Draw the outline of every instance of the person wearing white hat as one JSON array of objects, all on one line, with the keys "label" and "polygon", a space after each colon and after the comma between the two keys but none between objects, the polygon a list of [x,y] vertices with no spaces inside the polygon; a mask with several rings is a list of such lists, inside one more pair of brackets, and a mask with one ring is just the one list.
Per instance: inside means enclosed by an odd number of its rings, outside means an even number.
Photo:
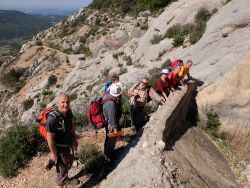
[{"label": "person wearing white hat", "polygon": [[168,88],[169,83],[168,78],[169,71],[168,69],[164,69],[161,72],[161,74],[160,78],[158,78],[156,82],[155,89],[158,94],[163,97],[166,102],[167,98],[167,97],[169,93]]},{"label": "person wearing white hat", "polygon": [[121,116],[121,95],[123,91],[122,84],[119,82],[112,84],[109,89],[109,93],[105,94],[103,98],[103,101],[107,101],[103,104],[103,111],[105,119],[107,123],[107,126],[105,127],[106,133],[105,137],[104,150],[104,154],[109,160],[115,147],[115,145],[117,137],[111,138],[109,138],[109,134],[112,133],[117,134],[117,133],[119,129],[119,119]]}]

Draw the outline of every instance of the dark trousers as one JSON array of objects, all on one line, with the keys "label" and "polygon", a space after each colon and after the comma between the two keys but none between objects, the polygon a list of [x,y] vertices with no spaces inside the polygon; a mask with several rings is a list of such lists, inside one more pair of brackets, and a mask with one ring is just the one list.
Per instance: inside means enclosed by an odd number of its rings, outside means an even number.
[{"label": "dark trousers", "polygon": [[73,161],[73,157],[74,157],[72,149],[74,148],[70,147],[64,147],[66,148],[61,147],[57,147],[58,157],[58,161],[56,165],[56,170],[57,174],[56,183],[58,186],[64,186],[68,179],[68,172],[72,165]]},{"label": "dark trousers", "polygon": [[144,107],[140,107],[132,105],[131,106],[130,110],[131,114],[131,117],[133,125],[134,126],[135,126],[136,131],[139,131],[144,125],[146,121],[145,118]]},{"label": "dark trousers", "polygon": [[105,134],[104,149],[104,155],[109,158],[111,158],[111,155],[115,148],[116,143],[117,139],[117,137],[108,138],[110,137],[108,137],[109,131],[108,126],[105,126]]}]

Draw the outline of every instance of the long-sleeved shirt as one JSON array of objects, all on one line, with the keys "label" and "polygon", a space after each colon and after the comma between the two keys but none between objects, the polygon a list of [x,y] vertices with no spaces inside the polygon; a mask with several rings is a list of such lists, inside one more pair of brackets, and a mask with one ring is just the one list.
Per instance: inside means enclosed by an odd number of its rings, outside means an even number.
[{"label": "long-sleeved shirt", "polygon": [[176,85],[178,81],[179,75],[178,77],[178,73],[176,73],[172,71],[172,72],[168,74],[169,86],[168,84],[169,89],[174,88]]},{"label": "long-sleeved shirt", "polygon": [[161,98],[152,87],[143,88],[140,84],[134,84],[128,91],[129,96],[131,92],[136,92],[137,94],[136,96],[132,96],[130,97],[130,101],[131,105],[139,106],[144,107],[146,105],[148,97],[150,96],[154,101],[161,102],[162,99]]},{"label": "long-sleeved shirt", "polygon": [[166,92],[166,88],[168,87],[168,80],[163,81],[162,78],[158,78],[160,79],[157,79],[155,88],[156,92],[157,92],[161,93]]}]

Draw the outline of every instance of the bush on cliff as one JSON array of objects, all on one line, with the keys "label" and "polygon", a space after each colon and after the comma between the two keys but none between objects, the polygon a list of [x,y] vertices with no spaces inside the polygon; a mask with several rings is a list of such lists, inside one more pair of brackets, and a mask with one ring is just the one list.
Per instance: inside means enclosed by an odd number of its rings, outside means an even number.
[{"label": "bush on cliff", "polygon": [[94,0],[90,5],[90,7],[96,9],[100,10],[104,10],[117,11],[117,12],[126,14],[127,13],[137,14],[142,11],[148,10],[155,11],[159,10],[159,9],[164,7],[171,3],[174,0],[152,0],[148,1],[142,0]]},{"label": "bush on cliff", "polygon": [[6,130],[6,131],[2,137],[1,135],[0,142],[0,175],[4,177],[11,177],[15,175],[18,168],[19,168],[24,165],[27,161],[39,151],[46,151],[47,149],[47,145],[46,143],[38,131],[38,126],[32,125],[21,125],[21,123],[20,122],[16,122],[13,126]]}]

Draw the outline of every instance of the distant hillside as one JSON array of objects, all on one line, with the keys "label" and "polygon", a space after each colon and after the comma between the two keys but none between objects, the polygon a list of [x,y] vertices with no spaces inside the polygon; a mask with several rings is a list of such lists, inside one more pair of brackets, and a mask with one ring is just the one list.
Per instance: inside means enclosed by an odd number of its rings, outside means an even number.
[{"label": "distant hillside", "polygon": [[36,15],[32,15],[26,14],[22,12],[9,10],[0,10],[0,41],[2,40],[6,40],[14,38],[25,37],[33,36],[34,35],[44,29],[46,29],[50,27],[55,23],[59,22],[60,20],[64,19],[64,16],[52,16]]}]

